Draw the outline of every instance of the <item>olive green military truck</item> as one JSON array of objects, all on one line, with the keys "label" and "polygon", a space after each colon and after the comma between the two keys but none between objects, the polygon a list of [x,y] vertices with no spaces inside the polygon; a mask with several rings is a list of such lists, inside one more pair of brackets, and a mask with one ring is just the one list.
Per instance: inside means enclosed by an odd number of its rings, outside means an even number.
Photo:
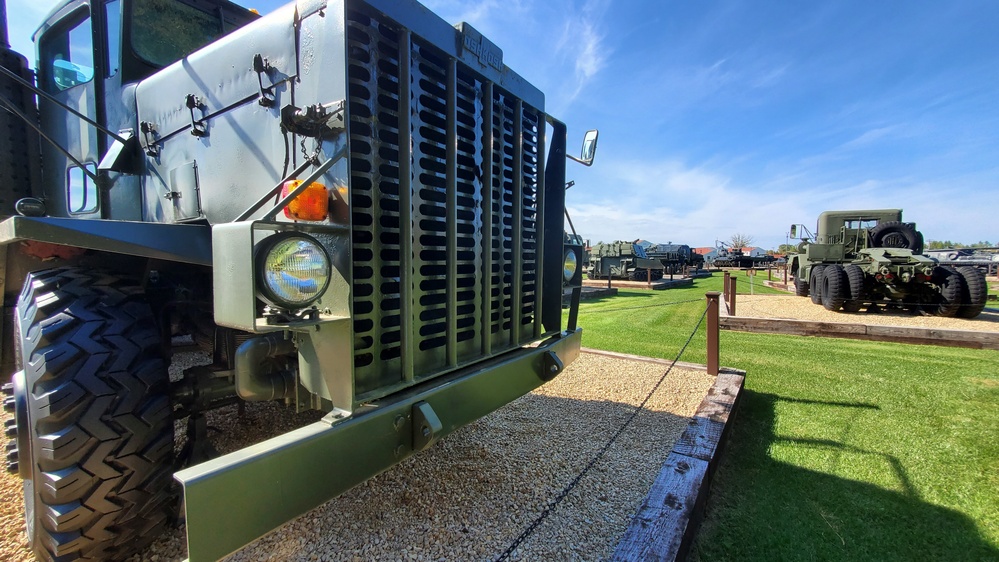
[{"label": "olive green military truck", "polygon": [[816,237],[801,225],[791,225],[791,237],[802,239],[797,252],[790,257],[789,265],[797,296],[811,296],[812,303],[821,304],[830,311],[856,312],[865,306],[887,305],[903,307],[929,314],[951,317],[972,318],[980,314],[986,304],[987,288],[984,275],[977,268],[940,266],[935,259],[922,255],[923,237],[913,223],[902,222],[902,211],[897,209],[852,211],[826,211],[819,215]]},{"label": "olive green military truck", "polygon": [[628,279],[636,281],[658,280],[662,278],[665,267],[659,259],[649,258],[642,246],[631,242],[620,241],[609,243],[598,243],[590,248],[587,274],[590,279],[604,279],[611,278]]},{"label": "olive green military truck", "polygon": [[[449,25],[413,0],[301,0],[263,17],[223,0],[64,0],[37,30],[37,76],[0,40],[0,128],[5,136],[0,161],[0,255],[3,285],[3,361],[8,373],[8,468],[23,477],[28,540],[40,559],[121,559],[152,541],[179,507],[181,485],[190,559],[215,560],[557,376],[578,354],[581,333],[576,324],[583,248],[563,242],[566,158],[590,165],[596,146],[596,131],[587,132],[580,158],[566,154],[566,125],[545,112],[545,95],[504,64],[501,50],[468,24]],[[244,401],[277,401],[296,411],[320,410],[322,421],[213,459],[206,444],[205,411]],[[173,381],[167,376],[174,342],[192,342],[210,353],[212,364],[188,369]],[[188,445],[175,456],[174,420],[187,420]],[[563,322],[560,300],[565,286],[574,287],[568,319]]]}]

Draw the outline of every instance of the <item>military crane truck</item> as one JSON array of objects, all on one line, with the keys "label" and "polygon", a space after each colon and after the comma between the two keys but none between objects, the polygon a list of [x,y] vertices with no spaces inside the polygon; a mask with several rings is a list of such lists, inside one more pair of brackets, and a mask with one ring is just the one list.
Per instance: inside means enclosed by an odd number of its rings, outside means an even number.
[{"label": "military crane truck", "polygon": [[[557,376],[578,354],[581,332],[576,324],[582,247],[563,242],[566,159],[591,165],[598,136],[590,131],[579,158],[566,154],[566,125],[545,112],[545,95],[504,64],[502,51],[466,22],[452,27],[413,0],[301,0],[262,17],[224,0],[63,0],[37,30],[37,84],[22,57],[4,49],[0,125],[16,139],[3,145],[0,198],[6,218],[0,225],[4,291],[3,353],[8,370],[8,468],[23,477],[28,540],[39,559],[121,559],[152,541],[180,504],[172,488],[182,488],[190,560],[217,559]],[[322,421],[213,459],[205,442],[205,411],[245,401],[275,401],[297,411],[320,410]],[[174,340],[211,351],[212,363],[168,378]],[[188,446],[175,456],[174,420],[187,420]],[[560,300],[564,286],[573,287],[570,313],[563,324]]]},{"label": "military crane truck", "polygon": [[914,223],[902,222],[902,211],[897,209],[828,212],[820,213],[815,237],[804,226],[791,225],[790,235],[795,238],[802,237],[797,253],[790,256],[789,266],[797,296],[811,296],[812,302],[832,311],[857,312],[866,305],[888,305],[916,310],[928,314],[950,317],[973,318],[981,314],[987,299],[987,287],[983,273],[975,268],[942,266],[935,259],[922,255],[923,237]]},{"label": "military crane truck", "polygon": [[657,280],[662,279],[665,266],[660,260],[649,258],[642,246],[632,242],[620,241],[609,243],[599,243],[591,247],[589,254],[589,262],[587,274],[590,279],[600,279],[615,278],[639,281]]}]

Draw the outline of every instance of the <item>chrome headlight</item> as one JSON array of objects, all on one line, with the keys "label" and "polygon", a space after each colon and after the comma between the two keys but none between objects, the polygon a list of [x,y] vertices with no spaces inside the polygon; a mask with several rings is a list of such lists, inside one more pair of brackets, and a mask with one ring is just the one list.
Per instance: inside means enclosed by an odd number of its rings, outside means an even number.
[{"label": "chrome headlight", "polygon": [[270,236],[262,242],[257,252],[258,290],[262,299],[273,305],[289,309],[304,308],[321,297],[329,284],[331,269],[330,258],[323,246],[310,237],[299,234],[287,233]]},{"label": "chrome headlight", "polygon": [[578,266],[578,262],[576,254],[573,250],[569,249],[565,251],[563,263],[563,277],[565,282],[570,282],[575,276]]}]

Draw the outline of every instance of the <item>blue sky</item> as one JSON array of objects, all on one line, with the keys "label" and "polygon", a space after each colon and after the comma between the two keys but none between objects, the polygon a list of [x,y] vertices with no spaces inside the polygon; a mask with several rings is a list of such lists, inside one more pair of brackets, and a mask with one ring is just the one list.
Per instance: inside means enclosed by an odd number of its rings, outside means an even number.
[{"label": "blue sky", "polygon": [[[597,160],[592,169],[570,164],[568,176],[577,183],[568,193],[568,206],[578,233],[594,242],[637,238],[707,247],[738,232],[754,237],[755,244],[769,249],[783,243],[790,223],[801,222],[813,228],[819,211],[836,209],[903,208],[905,220],[916,222],[927,239],[999,243],[999,3],[993,1],[829,2],[807,4],[784,2],[673,2],[638,0],[428,0],[425,5],[449,22],[468,21],[504,50],[504,62],[546,93],[547,110],[568,124],[573,147],[589,127],[601,129]],[[8,0],[12,44],[24,52],[30,33],[55,2]],[[240,2],[266,13],[282,3],[272,2]]]}]

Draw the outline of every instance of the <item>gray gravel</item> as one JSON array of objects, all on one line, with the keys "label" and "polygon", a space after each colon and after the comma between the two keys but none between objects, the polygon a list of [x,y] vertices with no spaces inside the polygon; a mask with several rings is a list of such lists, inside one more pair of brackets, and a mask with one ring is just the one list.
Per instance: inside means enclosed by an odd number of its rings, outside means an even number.
[{"label": "gray gravel", "polygon": [[[452,434],[433,447],[285,525],[231,556],[228,560],[491,560],[501,553],[545,508],[551,500],[584,468],[642,400],[665,370],[665,366],[583,353],[562,375],[538,390]],[[714,380],[702,371],[676,370],[608,453],[510,558],[514,560],[601,560],[610,555],[658,473],[670,449]],[[223,453],[316,420],[317,414],[296,415],[274,404],[250,404],[241,418],[234,407],[210,413],[209,424],[224,431],[210,434],[214,445]],[[168,533],[132,560],[157,561],[182,560],[186,555],[183,528]],[[3,490],[17,483],[14,477],[3,476]],[[201,360],[195,355],[188,363]]]},{"label": "gray gravel", "polygon": [[825,322],[856,323],[873,325],[965,330],[988,332],[999,332],[999,303],[989,302],[985,310],[978,317],[970,319],[929,316],[896,309],[881,309],[877,312],[862,311],[853,313],[827,311],[822,305],[813,304],[809,298],[790,295],[750,295],[738,294],[736,306],[737,317],[777,318]]}]

